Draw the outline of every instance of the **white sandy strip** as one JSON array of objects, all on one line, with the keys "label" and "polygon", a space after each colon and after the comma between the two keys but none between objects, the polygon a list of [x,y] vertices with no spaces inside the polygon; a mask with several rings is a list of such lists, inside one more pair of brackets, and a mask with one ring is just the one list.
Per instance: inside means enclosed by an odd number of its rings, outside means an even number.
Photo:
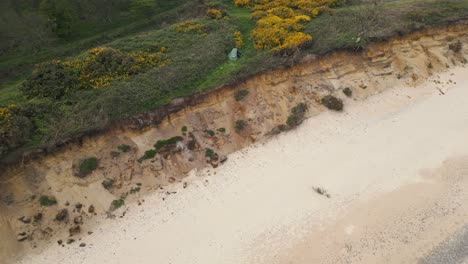
[{"label": "white sandy strip", "polygon": [[[419,169],[437,167],[448,156],[468,154],[468,93],[466,68],[461,68],[442,75],[439,80],[446,82],[450,79],[458,84],[438,85],[446,94],[442,96],[431,81],[418,88],[395,88],[362,102],[347,101],[345,113],[326,112],[307,121],[296,130],[279,136],[265,143],[231,155],[226,165],[209,172],[193,172],[186,190],[179,186],[173,187],[179,193],[171,195],[162,202],[163,193],[151,195],[142,206],[131,205],[128,213],[123,219],[103,220],[98,231],[82,239],[88,246],[80,249],[77,244],[67,249],[54,245],[39,254],[25,257],[20,263],[98,263],[219,264],[259,263],[285,250],[310,229],[310,224],[321,225],[344,213],[351,204],[367,200],[401,185],[422,180],[418,173]],[[331,200],[324,198],[313,191],[313,186],[324,186],[332,196]]]}]

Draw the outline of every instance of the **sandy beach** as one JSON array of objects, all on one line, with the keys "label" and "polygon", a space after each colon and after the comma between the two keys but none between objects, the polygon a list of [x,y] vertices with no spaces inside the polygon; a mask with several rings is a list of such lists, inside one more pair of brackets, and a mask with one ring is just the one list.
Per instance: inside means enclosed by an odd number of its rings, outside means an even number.
[{"label": "sandy beach", "polygon": [[[24,264],[45,263],[123,263],[208,264],[343,263],[466,263],[468,256],[468,130],[468,87],[467,68],[457,68],[443,74],[435,75],[419,87],[396,87],[362,101],[346,100],[344,113],[326,112],[307,120],[296,129],[230,155],[224,166],[190,172],[185,189],[182,183],[142,198],[146,200],[141,206],[131,204],[117,212],[122,218],[97,220],[92,234],[82,239],[86,247],[63,248],[54,243],[44,249],[34,251],[15,262]],[[322,188],[331,196],[320,195],[314,190],[318,187]],[[167,197],[166,192],[174,192]]]}]

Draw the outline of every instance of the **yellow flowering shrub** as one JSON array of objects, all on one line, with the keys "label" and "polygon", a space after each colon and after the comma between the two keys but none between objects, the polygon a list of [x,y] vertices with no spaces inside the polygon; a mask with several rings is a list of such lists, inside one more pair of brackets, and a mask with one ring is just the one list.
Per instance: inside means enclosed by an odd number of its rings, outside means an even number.
[{"label": "yellow flowering shrub", "polygon": [[257,21],[251,36],[254,43],[254,47],[258,49],[265,49],[277,52],[296,48],[312,40],[312,36],[302,32],[304,29],[304,23],[309,22],[312,18],[317,16],[324,10],[339,3],[338,0],[234,0],[234,5],[239,6],[249,7],[253,10],[251,18]]},{"label": "yellow flowering shrub", "polygon": [[243,46],[244,42],[243,44],[243,36],[241,32],[239,31],[235,31],[233,35],[234,37],[235,43],[235,47],[239,49]]},{"label": "yellow flowering shrub", "polygon": [[184,21],[186,22],[182,22],[176,25],[175,26],[176,31],[184,33],[191,32],[203,33],[207,31],[207,27],[205,25],[191,21]]},{"label": "yellow flowering shrub", "polygon": [[94,89],[109,86],[112,81],[124,79],[152,68],[165,66],[170,62],[167,56],[167,48],[158,48],[129,53],[123,52],[117,49],[105,47],[100,47],[87,50],[87,56],[83,58],[66,61],[53,60],[36,66],[31,77],[23,84],[22,91],[28,98],[39,97],[51,97],[57,99],[62,97],[70,92],[79,88],[90,88]]},{"label": "yellow flowering shrub", "polygon": [[209,18],[214,19],[221,19],[223,16],[223,12],[221,10],[217,9],[208,9],[206,12],[206,14]]}]

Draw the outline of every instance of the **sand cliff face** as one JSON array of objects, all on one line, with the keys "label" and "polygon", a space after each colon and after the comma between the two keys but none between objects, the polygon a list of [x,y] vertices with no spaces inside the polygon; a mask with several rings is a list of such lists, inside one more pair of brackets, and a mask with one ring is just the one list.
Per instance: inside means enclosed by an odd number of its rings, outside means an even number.
[{"label": "sand cliff face", "polygon": [[[428,77],[444,70],[467,63],[468,48],[457,43],[468,43],[468,24],[459,24],[437,29],[426,30],[401,37],[395,37],[386,42],[372,44],[365,51],[353,52],[340,51],[321,58],[311,56],[304,58],[302,63],[287,69],[281,69],[258,75],[235,86],[224,87],[208,93],[174,101],[168,108],[137,116],[122,123],[104,134],[85,138],[81,144],[71,143],[53,153],[22,165],[9,168],[2,172],[0,184],[0,232],[2,239],[0,243],[0,256],[11,256],[24,249],[41,245],[39,241],[52,241],[69,237],[69,228],[81,225],[81,234],[72,236],[77,239],[91,228],[86,226],[87,221],[96,214],[103,214],[108,211],[112,201],[124,196],[127,204],[133,201],[143,202],[143,193],[162,189],[169,184],[182,181],[190,170],[207,166],[221,166],[224,156],[252,143],[267,138],[275,127],[285,124],[292,108],[302,102],[309,106],[305,117],[313,117],[326,109],[319,102],[323,96],[331,94],[343,99],[345,104],[349,100],[361,100],[389,88],[403,84],[414,86],[423,81]],[[182,135],[182,141],[162,151],[153,158],[138,161],[157,141],[169,138]],[[76,176],[78,165],[82,159],[95,156],[99,161],[98,168],[87,177],[81,178]],[[40,207],[38,199],[42,195],[55,196],[59,204],[49,207]],[[60,221],[55,220],[58,211],[65,208],[69,211],[68,220]],[[234,97],[239,90],[248,90],[248,95],[239,102]],[[207,148],[213,150],[219,156],[210,160],[205,153]],[[113,187],[108,190],[101,183],[106,179],[113,181]],[[130,152],[118,151],[117,147],[123,144],[130,146]],[[352,98],[347,98],[342,92],[346,87],[352,90]],[[30,219],[30,223],[24,223],[17,219],[23,216]],[[243,121],[244,129],[235,129],[239,120]],[[75,218],[82,216],[84,224],[74,222]],[[34,216],[42,212],[42,219],[34,221]],[[81,208],[75,207],[77,203],[83,204]],[[180,131],[186,125],[187,132]],[[89,209],[92,204],[96,212]],[[25,236],[25,241],[17,241]]]}]

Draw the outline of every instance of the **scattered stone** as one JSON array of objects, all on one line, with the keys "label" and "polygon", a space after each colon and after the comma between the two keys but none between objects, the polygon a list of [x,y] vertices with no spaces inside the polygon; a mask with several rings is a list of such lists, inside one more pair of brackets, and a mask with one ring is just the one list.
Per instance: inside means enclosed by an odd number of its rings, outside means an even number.
[{"label": "scattered stone", "polygon": [[71,204],[67,201],[65,204],[65,206],[69,206]]},{"label": "scattered stone", "polygon": [[88,231],[88,235],[90,235],[94,233],[92,231]]},{"label": "scattered stone", "polygon": [[85,243],[82,243],[78,246],[83,247],[87,246],[86,245]]},{"label": "scattered stone", "polygon": [[77,203],[76,205],[75,203],[75,207],[78,211],[78,212],[82,209],[83,205],[81,203]]},{"label": "scattered stone", "polygon": [[18,234],[17,239],[18,242],[22,242],[28,239],[29,237],[25,232],[21,232],[23,233]]},{"label": "scattered stone", "polygon": [[38,222],[42,220],[43,216],[43,213],[40,212],[38,213],[33,216],[34,222]]},{"label": "scattered stone", "polygon": [[219,162],[222,164],[227,161],[227,156],[223,155],[221,157],[220,155]]},{"label": "scattered stone", "polygon": [[65,223],[68,219],[68,211],[67,209],[63,209],[61,210],[57,213],[57,214],[55,218],[55,220],[60,221],[64,221]]},{"label": "scattered stone", "polygon": [[69,229],[69,235],[72,236],[79,234],[81,231],[81,229],[79,225],[72,227]]},{"label": "scattered stone", "polygon": [[189,183],[185,182],[184,181],[183,186],[184,189],[187,188],[188,184]]},{"label": "scattered stone", "polygon": [[173,177],[170,177],[168,180],[169,183],[173,183],[177,180]]},{"label": "scattered stone", "polygon": [[84,224],[83,223],[83,219],[81,215],[80,216],[76,216],[74,219],[74,223],[78,225]]},{"label": "scattered stone", "polygon": [[88,209],[88,213],[93,214],[95,213],[95,209],[94,205],[90,205]]},{"label": "scattered stone", "polygon": [[59,240],[57,241],[58,245],[62,245],[63,241],[61,240]]},{"label": "scattered stone", "polygon": [[75,240],[71,238],[67,239],[67,242],[65,243],[70,244],[74,242],[75,242]]},{"label": "scattered stone", "polygon": [[18,220],[26,224],[29,224],[31,222],[31,218],[29,217],[23,216],[18,219]]}]

